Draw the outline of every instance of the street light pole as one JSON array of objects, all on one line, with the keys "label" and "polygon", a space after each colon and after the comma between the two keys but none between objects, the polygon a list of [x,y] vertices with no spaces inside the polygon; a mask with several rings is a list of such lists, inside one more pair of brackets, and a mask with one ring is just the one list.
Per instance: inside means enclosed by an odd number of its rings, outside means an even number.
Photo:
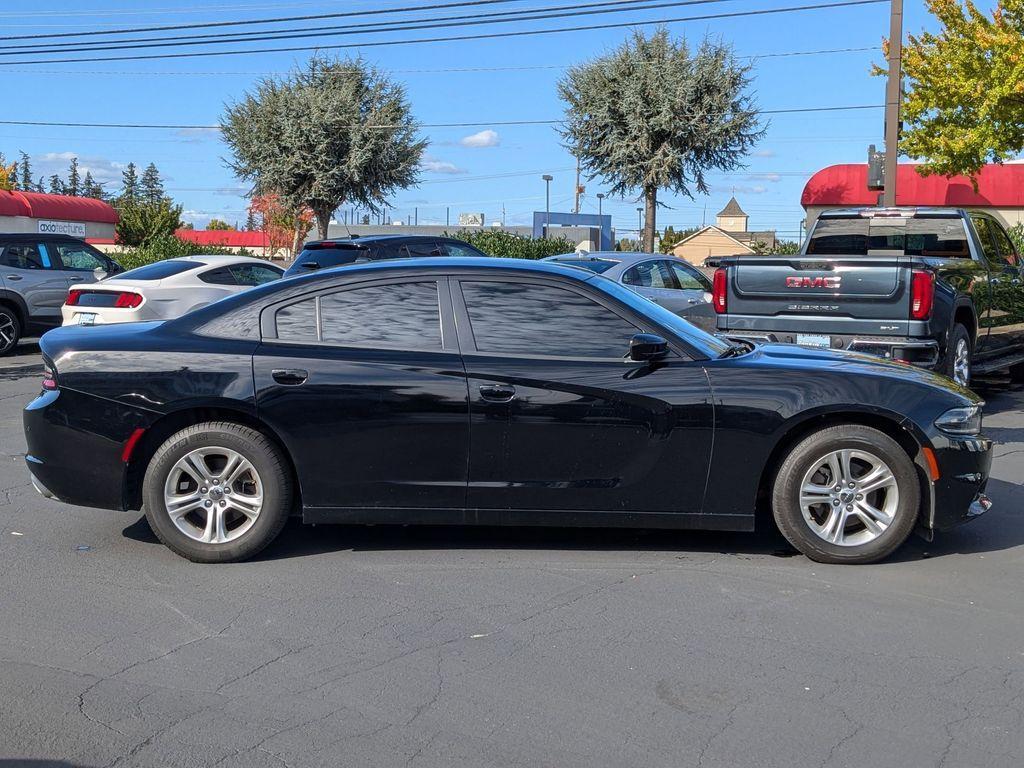
[{"label": "street light pole", "polygon": [[643,222],[642,218],[643,208],[638,206],[637,210],[638,216],[638,240],[641,244],[642,249],[643,231]]},{"label": "street light pole", "polygon": [[543,237],[547,237],[548,231],[550,224],[550,183],[554,177],[548,174],[544,174],[542,177],[546,184],[546,192],[545,223],[544,230],[542,234]]},{"label": "street light pole", "polygon": [[886,87],[885,122],[885,145],[883,206],[892,207],[896,205],[898,158],[898,144],[900,125],[900,111],[902,76],[901,71],[903,0],[890,0],[890,26],[888,60],[888,75]]},{"label": "street light pole", "polygon": [[605,195],[604,193],[597,193],[596,198],[597,196],[599,207],[599,218],[602,214],[602,210],[603,210],[602,206]]}]

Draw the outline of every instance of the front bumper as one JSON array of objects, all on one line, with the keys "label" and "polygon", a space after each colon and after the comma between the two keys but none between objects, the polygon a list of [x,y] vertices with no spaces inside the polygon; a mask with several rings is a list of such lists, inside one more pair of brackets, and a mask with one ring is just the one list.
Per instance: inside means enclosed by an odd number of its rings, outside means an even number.
[{"label": "front bumper", "polygon": [[927,528],[939,531],[948,530],[983,514],[991,508],[992,502],[985,494],[992,461],[992,441],[983,437],[963,438],[941,437],[934,440],[936,460],[940,471],[940,478],[931,483],[931,505]]},{"label": "front bumper", "polygon": [[[896,360],[928,368],[934,368],[939,362],[940,357],[938,343],[934,340],[899,337],[877,337],[861,335],[820,334],[808,333],[812,335],[829,336],[831,349],[854,351],[873,355],[889,360]],[[718,335],[728,338],[742,339],[756,343],[772,343],[797,344],[798,334],[791,332],[734,331],[719,330]]]}]

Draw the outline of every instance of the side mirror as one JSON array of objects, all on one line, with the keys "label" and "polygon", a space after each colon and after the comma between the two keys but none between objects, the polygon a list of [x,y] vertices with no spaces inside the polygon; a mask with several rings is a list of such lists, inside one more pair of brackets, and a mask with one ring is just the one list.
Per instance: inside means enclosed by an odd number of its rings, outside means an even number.
[{"label": "side mirror", "polygon": [[640,333],[633,336],[630,341],[629,354],[629,360],[640,362],[647,362],[661,359],[668,355],[668,344],[665,339],[655,334]]}]

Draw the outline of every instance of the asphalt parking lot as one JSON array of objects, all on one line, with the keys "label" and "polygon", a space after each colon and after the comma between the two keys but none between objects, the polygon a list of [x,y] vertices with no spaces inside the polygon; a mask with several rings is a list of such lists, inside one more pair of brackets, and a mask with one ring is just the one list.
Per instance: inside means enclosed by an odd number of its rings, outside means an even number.
[{"label": "asphalt parking lot", "polygon": [[20,409],[38,391],[41,369],[37,348],[26,346],[0,364],[0,766],[582,766],[759,766],[1021,766],[1024,754],[1024,388],[987,386],[986,433],[998,443],[989,492],[996,505],[985,517],[929,544],[915,538],[884,564],[857,567],[821,566],[793,554],[778,535],[642,531],[304,527],[294,524],[258,561],[207,567],[182,560],[156,542],[140,515],[66,507],[40,498],[27,482]]}]

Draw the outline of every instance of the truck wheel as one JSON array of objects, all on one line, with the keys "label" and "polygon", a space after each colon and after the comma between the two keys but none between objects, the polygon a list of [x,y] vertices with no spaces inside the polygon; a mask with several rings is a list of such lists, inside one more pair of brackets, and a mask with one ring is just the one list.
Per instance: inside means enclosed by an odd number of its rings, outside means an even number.
[{"label": "truck wheel", "polygon": [[0,304],[0,356],[10,354],[15,350],[21,335],[21,325],[18,316],[13,310],[6,306]]},{"label": "truck wheel", "polygon": [[276,538],[287,521],[293,501],[291,477],[285,459],[275,444],[262,434],[250,428],[229,422],[195,424],[174,434],[157,449],[146,470],[143,491],[146,518],[155,535],[174,552],[194,562],[234,562],[252,557]]},{"label": "truck wheel", "polygon": [[958,384],[964,387],[969,387],[971,378],[971,363],[973,355],[973,347],[970,335],[966,328],[960,324],[956,324],[950,336],[947,350],[944,373]]},{"label": "truck wheel", "polygon": [[917,473],[908,455],[897,442],[881,431],[860,425],[846,424],[823,429],[810,435],[793,448],[782,463],[774,482],[772,502],[775,521],[786,539],[810,559],[823,563],[849,564],[868,563],[883,559],[904,543],[913,529],[919,513],[920,491]]}]

